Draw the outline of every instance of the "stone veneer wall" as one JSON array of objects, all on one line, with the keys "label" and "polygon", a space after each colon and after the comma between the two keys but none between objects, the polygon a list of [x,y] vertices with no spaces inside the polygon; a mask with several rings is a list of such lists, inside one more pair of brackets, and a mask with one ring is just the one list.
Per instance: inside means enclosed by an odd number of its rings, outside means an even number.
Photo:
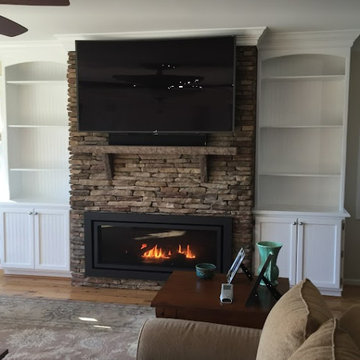
[{"label": "stone veneer wall", "polygon": [[227,216],[233,217],[233,255],[242,247],[246,250],[248,267],[251,262],[253,229],[254,177],[256,104],[257,58],[257,48],[252,46],[237,47],[236,108],[236,126],[233,134],[216,134],[210,136],[209,145],[218,146],[237,146],[238,154],[234,156],[210,156],[208,162],[208,182],[200,182],[199,156],[181,155],[115,155],[113,180],[107,180],[102,155],[72,153],[73,146],[84,145],[108,145],[108,135],[101,133],[77,132],[76,72],[76,52],[69,52],[68,68],[70,139],[69,143],[71,183],[71,232],[70,236],[72,281],[74,285],[152,289],[158,289],[162,282],[143,280],[119,279],[84,277],[85,265],[83,215],[84,211],[122,212]]}]

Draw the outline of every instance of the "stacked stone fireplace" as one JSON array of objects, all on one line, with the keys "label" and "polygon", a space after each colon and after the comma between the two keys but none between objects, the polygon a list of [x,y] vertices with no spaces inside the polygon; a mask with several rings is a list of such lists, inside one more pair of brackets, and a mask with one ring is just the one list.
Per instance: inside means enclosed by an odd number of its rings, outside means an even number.
[{"label": "stacked stone fireplace", "polygon": [[254,186],[255,134],[256,111],[257,48],[252,46],[237,47],[235,130],[233,134],[221,133],[209,135],[208,146],[237,147],[237,155],[208,155],[208,177],[206,181],[201,175],[201,158],[195,154],[184,155],[180,154],[166,155],[153,154],[144,152],[136,154],[113,154],[113,176],[109,179],[106,169],[106,159],[103,154],[75,151],[80,145],[97,146],[108,145],[108,135],[103,133],[77,132],[76,69],[76,52],[69,52],[68,68],[70,139],[69,143],[71,183],[71,229],[70,233],[72,281],[74,285],[151,289],[158,289],[163,282],[157,280],[143,279],[132,279],[131,276],[116,277],[86,274],[85,255],[84,214],[90,212],[125,214],[177,215],[207,217],[232,217],[232,237],[231,246],[232,258],[242,246],[247,253],[246,262],[250,267],[252,253]]}]

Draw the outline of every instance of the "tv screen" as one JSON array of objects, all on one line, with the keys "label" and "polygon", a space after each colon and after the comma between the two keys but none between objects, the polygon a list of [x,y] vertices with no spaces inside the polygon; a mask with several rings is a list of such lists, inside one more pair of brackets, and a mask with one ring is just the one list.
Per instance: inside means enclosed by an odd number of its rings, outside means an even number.
[{"label": "tv screen", "polygon": [[120,133],[208,133],[233,130],[234,115],[235,37],[216,37],[212,38],[199,38],[151,40],[76,41],[77,63],[78,117],[80,131],[99,131]]}]

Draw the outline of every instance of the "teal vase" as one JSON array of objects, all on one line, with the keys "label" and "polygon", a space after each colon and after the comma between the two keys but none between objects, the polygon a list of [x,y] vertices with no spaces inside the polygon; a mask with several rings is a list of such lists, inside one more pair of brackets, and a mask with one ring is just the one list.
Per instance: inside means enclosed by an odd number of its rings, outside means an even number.
[{"label": "teal vase", "polygon": [[[258,272],[259,274],[269,254],[274,255],[268,266],[264,274],[264,275],[270,282],[273,286],[277,286],[278,282],[279,270],[276,264],[278,254],[282,246],[282,243],[265,241],[263,242],[259,242],[256,244],[258,248],[260,257],[260,265],[258,268]],[[259,284],[266,285],[262,280]]]}]

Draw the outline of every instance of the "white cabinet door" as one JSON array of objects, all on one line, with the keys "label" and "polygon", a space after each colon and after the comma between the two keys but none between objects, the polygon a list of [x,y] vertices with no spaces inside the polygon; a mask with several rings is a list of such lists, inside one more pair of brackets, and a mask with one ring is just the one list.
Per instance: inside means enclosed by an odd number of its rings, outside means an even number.
[{"label": "white cabinet door", "polygon": [[69,270],[69,212],[66,210],[43,209],[41,210],[35,210],[34,215],[35,237],[35,269],[54,270]]},{"label": "white cabinet door", "polygon": [[[279,242],[283,244],[278,256],[277,265],[279,268],[279,276],[289,278],[290,285],[294,285],[296,282],[296,262],[297,240],[297,225],[296,218],[288,217],[256,217],[255,234],[255,242],[266,241],[270,241]],[[259,256],[257,247],[255,245],[255,271],[259,265]]]},{"label": "white cabinet door", "polygon": [[18,268],[33,269],[34,265],[34,233],[32,209],[20,208],[16,209],[8,209],[2,212],[0,227],[1,227],[2,239],[2,262],[4,267],[11,268]]},{"label": "white cabinet door", "polygon": [[342,221],[338,219],[310,218],[298,218],[298,240],[297,263],[297,282],[305,278],[309,278],[317,287],[325,289],[339,289],[341,285],[340,283],[341,265],[341,227]]}]

